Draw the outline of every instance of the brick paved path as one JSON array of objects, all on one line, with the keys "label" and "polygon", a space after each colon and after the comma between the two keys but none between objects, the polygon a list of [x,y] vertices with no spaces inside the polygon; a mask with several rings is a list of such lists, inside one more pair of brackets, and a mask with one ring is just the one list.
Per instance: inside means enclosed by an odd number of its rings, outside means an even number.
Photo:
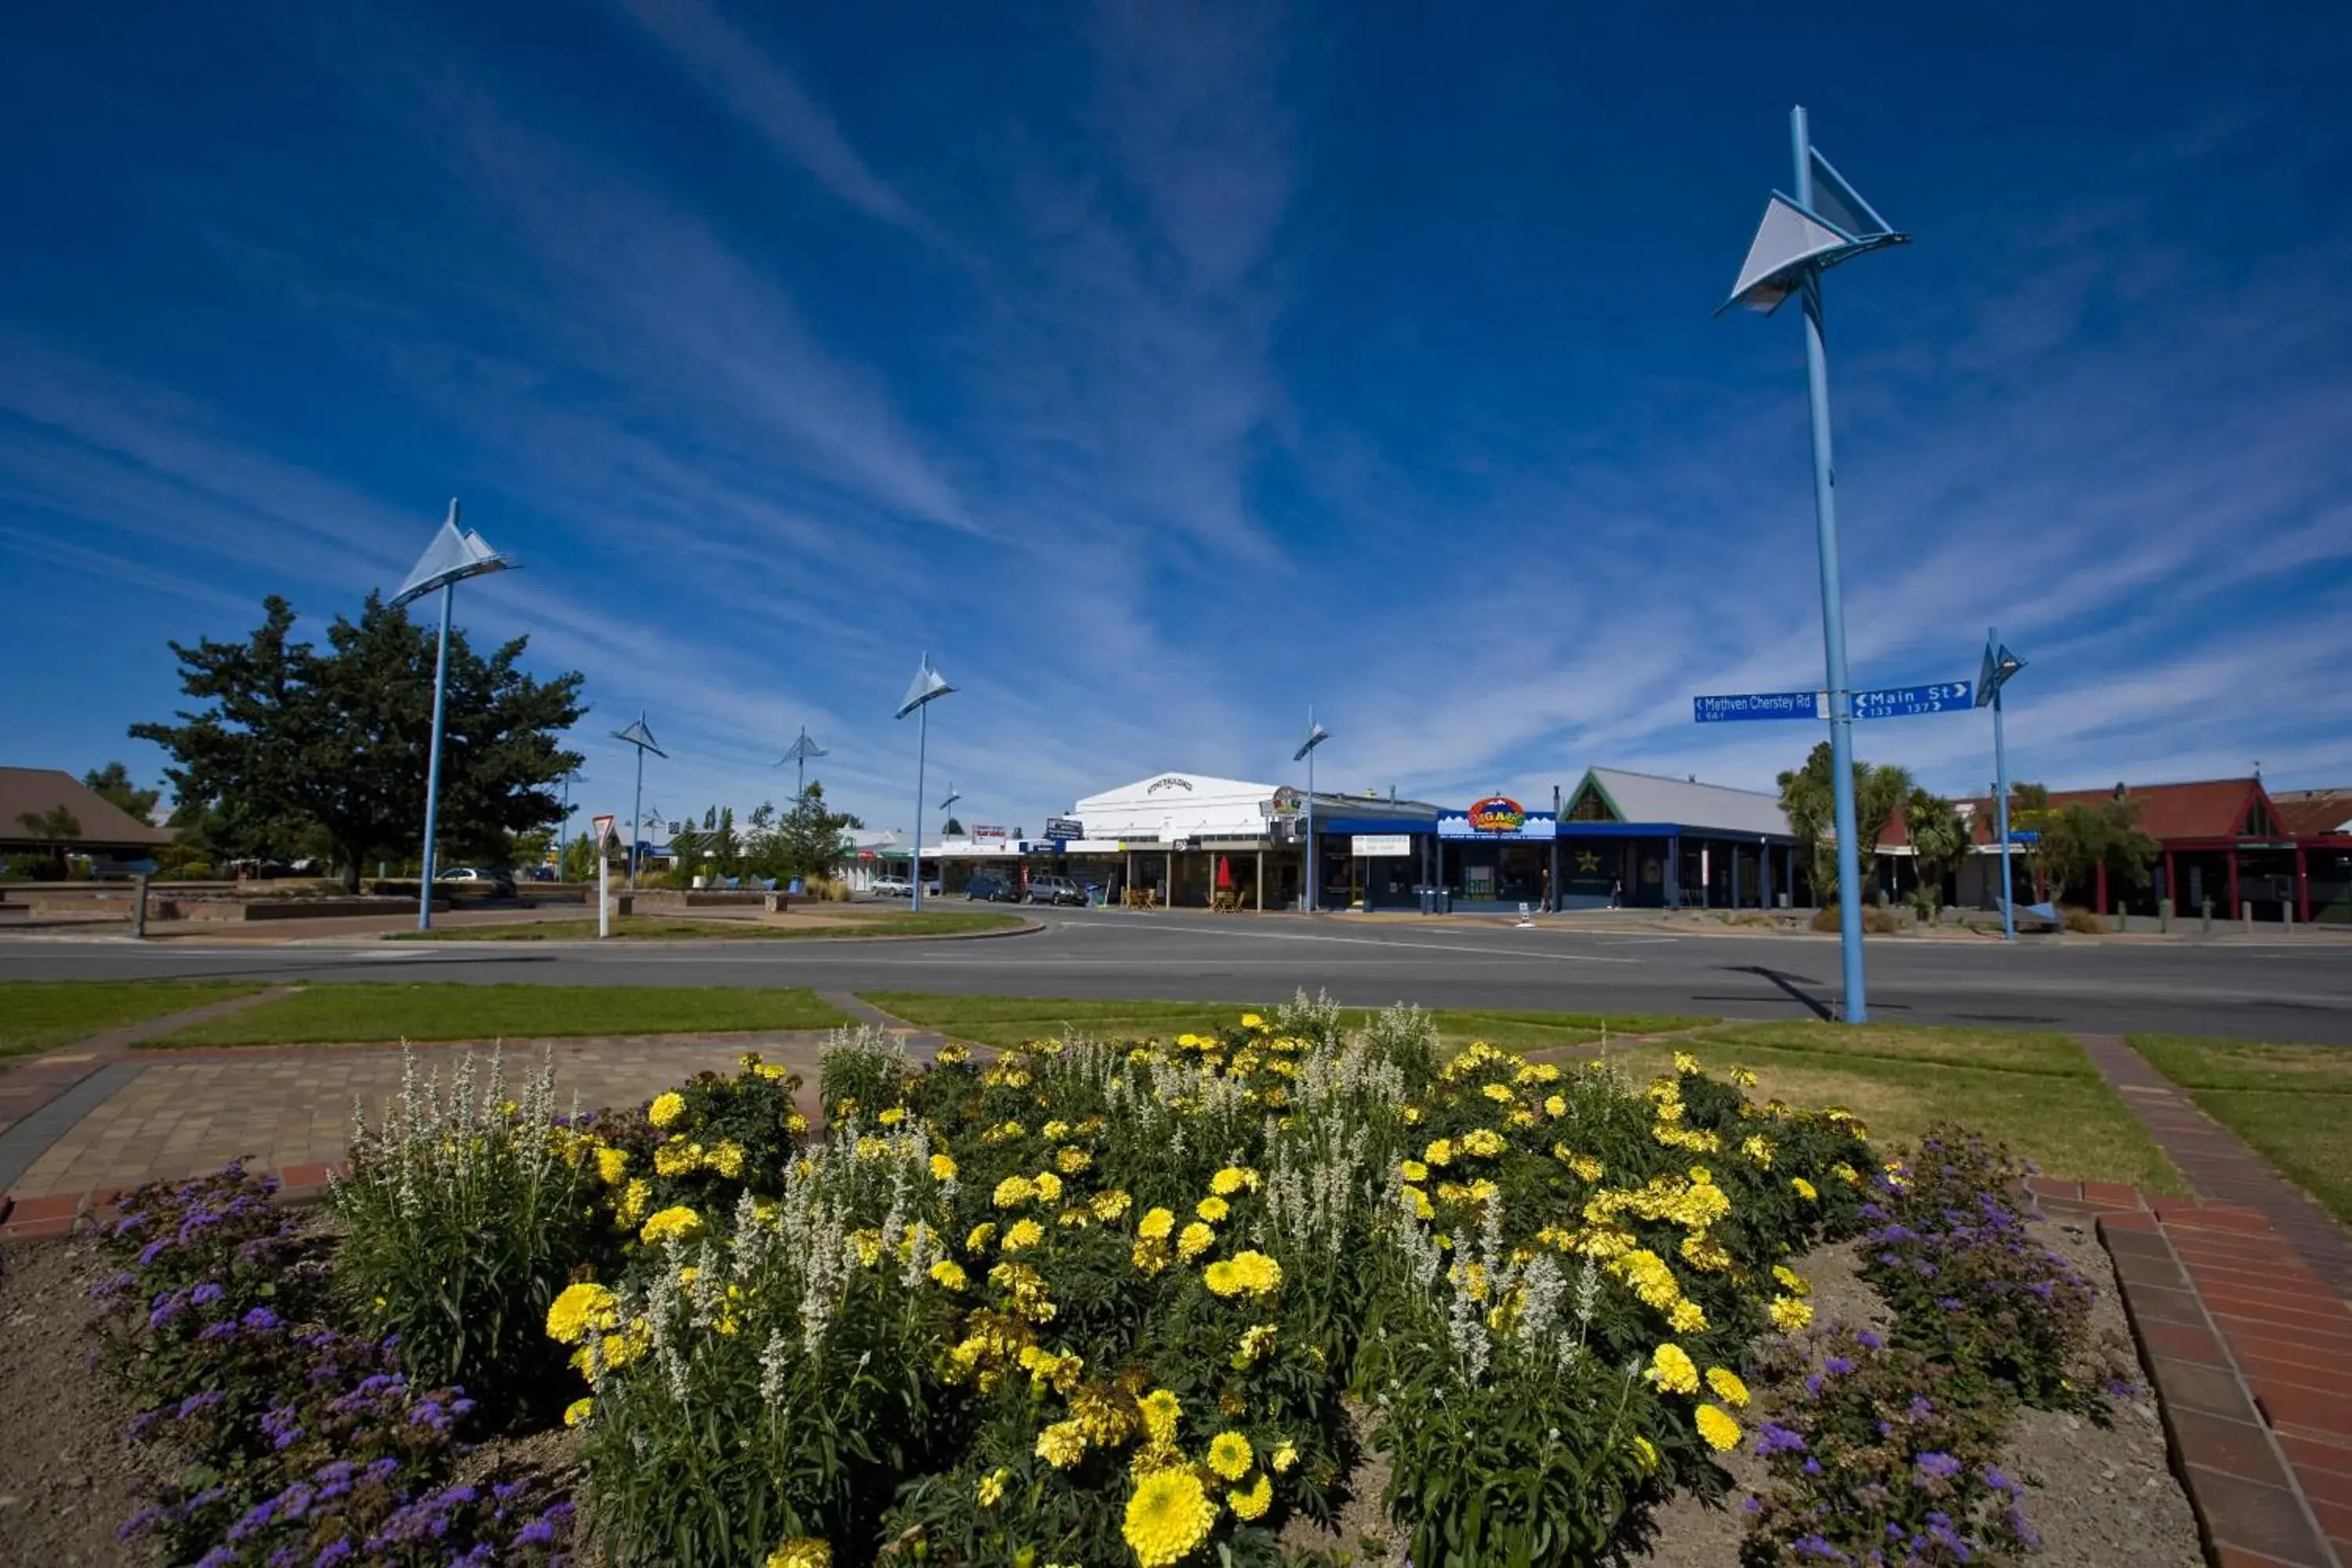
[{"label": "brick paved path", "polygon": [[2352,1254],[2345,1231],[2116,1037],[2089,1037],[2081,1043],[2200,1196],[2186,1204],[2159,1199],[2145,1211],[2117,1204],[2116,1190],[2093,1187],[2045,1194],[2059,1204],[2099,1210],[2098,1231],[2115,1262],[2127,1313],[2158,1393],[2176,1458],[2215,1562],[2227,1568],[2352,1568]]}]

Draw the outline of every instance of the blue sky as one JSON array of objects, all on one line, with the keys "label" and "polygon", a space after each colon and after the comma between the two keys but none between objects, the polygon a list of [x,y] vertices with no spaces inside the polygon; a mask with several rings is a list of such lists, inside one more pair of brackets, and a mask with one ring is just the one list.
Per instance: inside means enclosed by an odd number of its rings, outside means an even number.
[{"label": "blue sky", "polygon": [[[877,826],[909,819],[914,733],[888,716],[924,648],[963,690],[933,710],[933,799],[952,774],[968,820],[1029,826],[1085,793],[1167,767],[1283,780],[1309,702],[1330,731],[1319,780],[1456,802],[1500,786],[1535,801],[1591,763],[1765,786],[1818,738],[1811,725],[1692,725],[1691,695],[1819,685],[1821,657],[1800,328],[1793,315],[1715,319],[1769,189],[1789,183],[1788,106],[1807,103],[1819,143],[1916,245],[1840,270],[1828,288],[1850,646],[1861,686],[1969,677],[1990,622],[2033,665],[2011,690],[2013,768],[2058,784],[2243,773],[2284,784],[2352,782],[2352,24],[2337,7],[1981,6],[1960,26],[1909,6],[1722,7],[1716,17],[1565,6],[716,6],[708,0],[590,0],[566,6],[223,5],[30,10],[0,56],[0,542],[10,763],[161,768],[122,727],[175,706],[168,637],[240,635],[275,590],[317,625],[404,574],[449,498],[528,569],[460,591],[460,617],[478,640],[529,631],[537,663],[587,674],[587,801],[626,810],[627,751],[602,737],[644,708],[674,759],[650,767],[647,797],[672,814],[789,793],[772,763],[803,722],[833,752],[820,776]],[[1957,792],[1990,777],[1989,724],[1948,715],[1864,726],[1860,750]]]}]

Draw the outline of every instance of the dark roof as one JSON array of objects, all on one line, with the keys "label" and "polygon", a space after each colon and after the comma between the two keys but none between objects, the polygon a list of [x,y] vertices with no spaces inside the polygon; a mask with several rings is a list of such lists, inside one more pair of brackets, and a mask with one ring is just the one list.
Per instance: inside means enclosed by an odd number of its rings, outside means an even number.
[{"label": "dark roof", "polygon": [[2273,792],[2270,798],[2284,830],[2291,836],[2303,837],[2335,834],[2352,831],[2352,787],[2342,787]]},{"label": "dark roof", "polygon": [[[2139,826],[2159,841],[2231,838],[2264,831],[2249,826],[2250,806],[2270,801],[2256,778],[2242,778],[2122,786],[2122,793],[2139,806]],[[1995,840],[1994,803],[1989,795],[1967,802],[1975,842],[1988,845]],[[2100,788],[2051,792],[2053,807],[2076,804],[2095,805],[2116,797],[2117,785]],[[1881,847],[1898,847],[1909,843],[1900,810],[1881,839]],[[2282,815],[2274,806],[2270,814],[2274,820]]]},{"label": "dark roof", "polygon": [[46,847],[45,841],[29,833],[19,819],[26,815],[42,816],[62,805],[78,822],[80,831],[68,844],[84,849],[152,848],[172,843],[172,832],[143,823],[89,788],[68,773],[58,770],[0,766],[0,844],[20,847]]}]

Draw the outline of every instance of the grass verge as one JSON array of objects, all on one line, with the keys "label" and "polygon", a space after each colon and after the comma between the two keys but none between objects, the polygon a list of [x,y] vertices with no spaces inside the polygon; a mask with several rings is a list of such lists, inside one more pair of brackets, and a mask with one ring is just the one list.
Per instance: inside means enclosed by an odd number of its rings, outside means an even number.
[{"label": "grass verge", "polygon": [[[1014,930],[1025,923],[1022,916],[978,911],[908,912],[879,915],[845,914],[827,925],[777,924],[761,921],[656,916],[616,917],[612,923],[614,939],[669,941],[835,939],[919,935],[959,935]],[[395,933],[391,940],[445,942],[543,942],[595,940],[598,923],[592,918],[503,925],[467,925]]]},{"label": "grass verge", "polygon": [[[1740,1026],[1708,1031],[1679,1044],[1714,1070],[1743,1065],[1759,1074],[1759,1095],[1806,1106],[1842,1106],[1859,1117],[1880,1143],[1911,1142],[1937,1121],[1953,1121],[2000,1142],[2054,1178],[2123,1183],[2158,1193],[2184,1193],[2187,1185],[2131,1111],[2075,1044],[2065,1036],[1987,1029],[1799,1024]],[[1611,1056],[1631,1070],[1644,1077],[1669,1066],[1674,1047],[1636,1047]]]},{"label": "grass verge", "polygon": [[2352,1223],[2352,1049],[2160,1035],[2131,1036],[2129,1043],[2215,1120],[2231,1130],[2346,1224]]},{"label": "grass verge", "polygon": [[806,988],[578,986],[505,984],[350,983],[311,984],[278,1000],[192,1026],[152,1043],[154,1047],[236,1046],[516,1038],[831,1028],[850,1021]]},{"label": "grass verge", "polygon": [[34,1054],[73,1043],[99,1033],[208,1004],[255,994],[264,988],[260,984],[235,982],[164,980],[161,981],[19,981],[0,983],[0,1059]]},{"label": "grass verge", "polygon": [[[1173,1002],[1112,999],[1034,998],[868,992],[863,997],[889,1014],[977,1043],[1005,1048],[1069,1029],[1097,1035],[1168,1037],[1185,1032],[1211,1032],[1228,1026],[1243,1010],[1271,1011],[1265,1004]],[[1451,1045],[1481,1039],[1496,1046],[1521,1051],[1590,1044],[1608,1035],[1659,1032],[1712,1022],[1705,1017],[1643,1014],[1606,1015],[1512,1011],[1439,1010],[1433,1013],[1442,1037]],[[1368,1015],[1369,1009],[1347,1009],[1351,1022]]]}]

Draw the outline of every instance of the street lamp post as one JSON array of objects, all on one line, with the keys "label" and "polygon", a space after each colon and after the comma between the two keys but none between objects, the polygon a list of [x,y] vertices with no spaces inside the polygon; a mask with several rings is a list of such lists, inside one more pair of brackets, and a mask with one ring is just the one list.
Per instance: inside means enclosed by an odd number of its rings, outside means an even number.
[{"label": "street lamp post", "polygon": [[809,736],[804,724],[796,742],[786,752],[777,765],[792,763],[797,765],[796,801],[806,793],[805,768],[807,761],[830,754]]},{"label": "street lamp post", "polygon": [[2013,884],[2011,875],[2011,845],[2009,815],[2010,784],[2005,754],[2002,689],[2012,676],[2023,668],[2025,664],[1999,641],[1997,629],[1990,626],[1975,698],[1977,706],[1991,705],[1993,713],[1996,751],[1996,810],[2002,877],[2000,900],[2005,941],[2014,942]]},{"label": "street lamp post", "polygon": [[924,772],[927,762],[928,707],[933,700],[957,690],[931,667],[925,651],[917,672],[894,716],[901,720],[912,711],[919,714],[919,756],[910,882],[911,909],[920,910],[923,888],[920,858],[924,805]]},{"label": "street lamp post", "polygon": [[[947,814],[962,797],[950,779],[947,793],[938,806],[943,816],[941,841],[943,854],[947,837],[946,821],[950,820]],[[942,880],[944,892],[944,862],[942,868]],[[920,833],[919,828],[918,838],[919,847]],[[919,880],[919,866],[918,871],[918,880]]]},{"label": "street lamp post", "polygon": [[476,532],[459,531],[460,502],[452,498],[445,522],[391,602],[391,607],[399,608],[436,589],[441,593],[440,621],[436,665],[417,930],[429,931],[436,841],[438,779],[442,749],[447,658],[455,586],[459,581],[510,568],[518,563],[495,552]]},{"label": "street lamp post", "polygon": [[1852,743],[1853,701],[1845,653],[1821,277],[1831,267],[1873,249],[1908,241],[1890,227],[1811,144],[1805,110],[1799,106],[1790,114],[1795,198],[1773,192],[1729,301],[1769,313],[1792,294],[1799,295],[1805,325],[1819,565],[1832,746],[1845,1021],[1857,1025],[1867,1021]]},{"label": "street lamp post", "polygon": [[642,710],[639,719],[622,730],[611,732],[614,738],[636,748],[633,807],[631,816],[632,834],[629,855],[630,885],[633,891],[636,889],[639,861],[637,835],[642,829],[642,791],[644,757],[647,751],[667,760],[667,754],[659,747],[646,722],[646,716]]},{"label": "street lamp post", "polygon": [[1315,806],[1315,751],[1330,736],[1314,720],[1310,705],[1308,734],[1294,753],[1294,762],[1304,760],[1307,763],[1308,785],[1307,803],[1307,837],[1303,906],[1310,913],[1319,909],[1319,870],[1316,856]]}]

